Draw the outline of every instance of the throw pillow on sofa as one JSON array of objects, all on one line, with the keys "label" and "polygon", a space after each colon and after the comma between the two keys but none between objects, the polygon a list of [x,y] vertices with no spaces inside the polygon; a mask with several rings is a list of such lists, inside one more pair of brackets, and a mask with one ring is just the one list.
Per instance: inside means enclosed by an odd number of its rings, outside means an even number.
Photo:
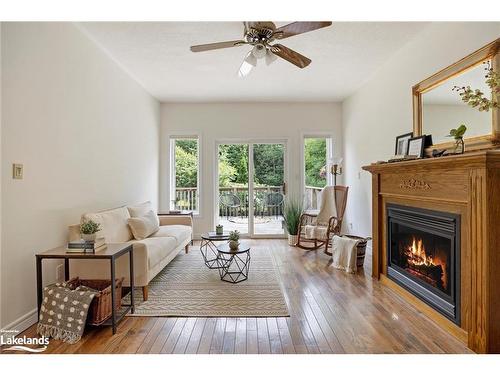
[{"label": "throw pillow on sofa", "polygon": [[[146,215],[149,211],[151,211],[155,212],[155,211],[150,201],[146,201],[146,202],[132,206],[127,206],[128,211],[130,215],[130,217],[142,217]],[[157,216],[156,217],[159,226],[159,220]]]},{"label": "throw pillow on sofa", "polygon": [[133,235],[136,240],[140,240],[144,239],[148,237],[159,230],[159,226],[157,216],[152,210],[147,212],[144,216],[138,217],[132,217],[127,220]]}]

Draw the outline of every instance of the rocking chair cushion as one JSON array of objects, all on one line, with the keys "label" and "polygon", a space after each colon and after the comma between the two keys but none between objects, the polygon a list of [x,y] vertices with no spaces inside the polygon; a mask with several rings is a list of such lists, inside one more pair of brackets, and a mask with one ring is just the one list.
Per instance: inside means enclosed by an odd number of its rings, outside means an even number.
[{"label": "rocking chair cushion", "polygon": [[307,239],[326,240],[327,238],[328,226],[314,225],[305,225],[304,230],[305,238]]}]

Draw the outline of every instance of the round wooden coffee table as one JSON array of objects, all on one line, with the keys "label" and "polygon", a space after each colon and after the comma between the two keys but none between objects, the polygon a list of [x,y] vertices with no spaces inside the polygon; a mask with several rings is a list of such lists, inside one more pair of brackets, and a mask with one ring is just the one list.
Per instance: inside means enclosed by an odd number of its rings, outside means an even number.
[{"label": "round wooden coffee table", "polygon": [[217,247],[218,254],[217,257],[217,263],[221,280],[232,283],[238,283],[247,280],[250,266],[250,247],[244,243],[240,243],[238,250],[231,250],[228,243],[226,243]]}]

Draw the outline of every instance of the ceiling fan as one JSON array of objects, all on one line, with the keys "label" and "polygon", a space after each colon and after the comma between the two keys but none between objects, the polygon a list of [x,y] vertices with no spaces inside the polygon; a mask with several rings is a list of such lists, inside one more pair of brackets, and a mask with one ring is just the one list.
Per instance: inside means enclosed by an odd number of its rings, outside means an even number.
[{"label": "ceiling fan", "polygon": [[244,26],[243,38],[239,40],[221,42],[191,46],[190,48],[192,52],[200,52],[246,45],[253,46],[252,50],[248,52],[244,60],[239,69],[238,75],[241,77],[247,76],[257,64],[258,59],[264,58],[268,66],[279,57],[295,65],[300,68],[305,68],[311,63],[310,59],[291,49],[281,44],[272,44],[275,40],[279,40],[322,28],[330,26],[332,22],[325,21],[321,22],[294,22],[281,27],[277,28],[273,22],[265,21],[257,22],[243,22]]}]

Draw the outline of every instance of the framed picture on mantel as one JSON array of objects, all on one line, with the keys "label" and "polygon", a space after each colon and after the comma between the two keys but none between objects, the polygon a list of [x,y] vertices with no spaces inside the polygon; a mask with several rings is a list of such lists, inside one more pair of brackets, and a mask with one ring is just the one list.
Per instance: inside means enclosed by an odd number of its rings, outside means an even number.
[{"label": "framed picture on mantel", "polygon": [[408,140],[408,150],[407,155],[419,158],[422,158],[424,155],[425,135],[422,136],[414,137]]},{"label": "framed picture on mantel", "polygon": [[395,151],[395,155],[400,156],[406,156],[408,151],[408,142],[413,136],[413,132],[409,132],[411,133],[404,134],[396,137]]}]

